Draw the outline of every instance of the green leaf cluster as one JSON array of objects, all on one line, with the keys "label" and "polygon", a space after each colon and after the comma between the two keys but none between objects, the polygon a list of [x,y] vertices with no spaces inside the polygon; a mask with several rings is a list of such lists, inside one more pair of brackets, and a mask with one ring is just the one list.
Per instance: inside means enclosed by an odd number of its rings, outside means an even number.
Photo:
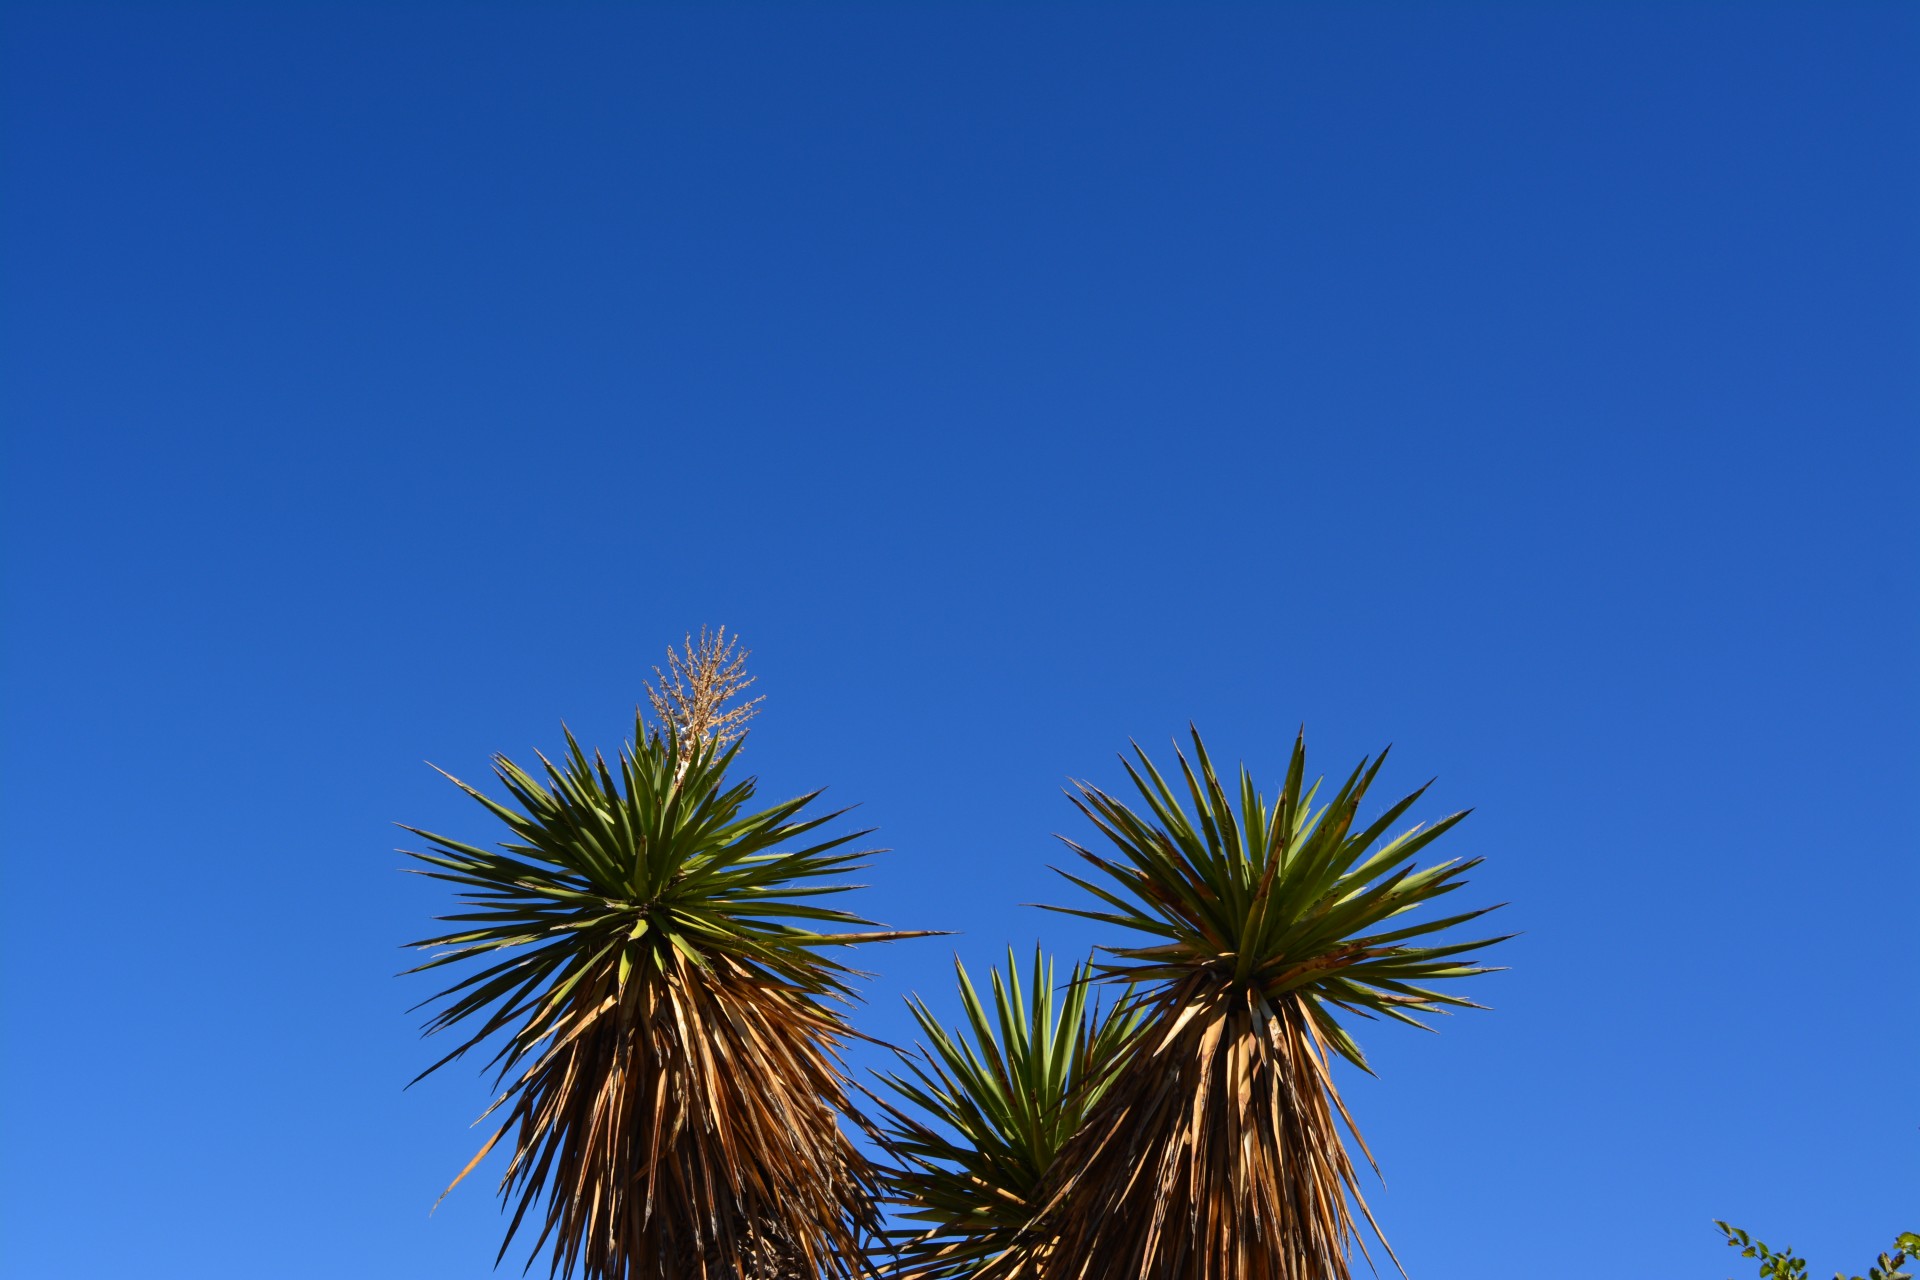
[{"label": "green leaf cluster", "polygon": [[1475,920],[1499,905],[1390,927],[1387,923],[1457,890],[1482,859],[1451,859],[1416,869],[1415,857],[1468,816],[1462,811],[1382,840],[1428,790],[1424,786],[1392,804],[1369,823],[1359,823],[1361,805],[1389,752],[1361,761],[1330,801],[1315,808],[1320,783],[1305,784],[1305,733],[1297,736],[1280,794],[1269,804],[1243,765],[1232,794],[1222,783],[1196,730],[1191,736],[1195,758],[1177,752],[1180,787],[1171,786],[1136,743],[1134,762],[1122,762],[1148,813],[1138,814],[1101,790],[1083,785],[1074,801],[1120,855],[1103,857],[1070,840],[1064,842],[1103,876],[1106,885],[1066,873],[1066,878],[1104,902],[1108,909],[1052,908],[1146,934],[1153,944],[1105,946],[1118,961],[1099,970],[1137,984],[1176,984],[1199,975],[1272,1002],[1292,995],[1306,1005],[1320,1034],[1349,1062],[1368,1070],[1367,1059],[1334,1012],[1381,1015],[1431,1030],[1414,1014],[1480,1004],[1425,984],[1495,972],[1463,958],[1513,934],[1433,945],[1416,941]]},{"label": "green leaf cluster", "polygon": [[597,751],[590,759],[569,731],[562,765],[539,755],[545,782],[500,755],[493,767],[517,808],[496,801],[457,778],[448,779],[502,822],[515,838],[491,850],[405,825],[434,849],[407,853],[432,868],[419,873],[457,886],[473,910],[440,918],[464,927],[408,944],[418,948],[450,948],[407,972],[416,973],[508,950],[511,956],[465,977],[424,1003],[450,1001],[425,1028],[433,1034],[493,1009],[464,1042],[416,1078],[422,1078],[523,1018],[500,1058],[502,1077],[553,1032],[555,1014],[586,973],[612,959],[622,986],[636,969],[664,972],[674,952],[703,968],[723,954],[811,994],[845,996],[852,971],[820,951],[885,935],[817,931],[792,920],[862,926],[872,922],[810,901],[854,886],[819,882],[858,869],[866,852],[837,852],[868,832],[849,833],[794,849],[779,850],[841,815],[839,811],[797,821],[819,791],[750,814],[742,811],[756,789],[752,779],[726,785],[726,773],[740,746],[695,745],[684,761],[676,734],[652,732],[637,717],[635,741],[621,750],[615,772]]},{"label": "green leaf cluster", "polygon": [[[1794,1254],[1793,1249],[1774,1250],[1765,1243],[1751,1237],[1746,1231],[1716,1219],[1715,1225],[1723,1234],[1727,1245],[1740,1251],[1740,1256],[1760,1261],[1759,1276],[1764,1280],[1804,1280],[1808,1263]],[[1834,1280],[1912,1280],[1911,1273],[1903,1269],[1910,1259],[1920,1255],[1920,1233],[1904,1232],[1897,1236],[1892,1249],[1881,1253],[1865,1275],[1848,1277],[1837,1271]]]},{"label": "green leaf cluster", "polygon": [[908,1004],[927,1041],[917,1054],[902,1054],[904,1073],[881,1073],[896,1101],[878,1100],[886,1118],[884,1141],[897,1166],[882,1171],[893,1200],[903,1207],[902,1224],[889,1233],[901,1273],[934,1280],[971,1275],[979,1265],[1026,1245],[1044,1180],[1061,1148],[1078,1130],[1088,1108],[1097,1103],[1115,1064],[1132,1049],[1141,1021],[1139,1011],[1101,1009],[1087,965],[1073,965],[1063,985],[1057,981],[1054,962],[1037,947],[1025,980],[1010,948],[1005,968],[990,970],[991,1012],[957,957],[954,966],[967,1025],[950,1032],[918,997]]}]

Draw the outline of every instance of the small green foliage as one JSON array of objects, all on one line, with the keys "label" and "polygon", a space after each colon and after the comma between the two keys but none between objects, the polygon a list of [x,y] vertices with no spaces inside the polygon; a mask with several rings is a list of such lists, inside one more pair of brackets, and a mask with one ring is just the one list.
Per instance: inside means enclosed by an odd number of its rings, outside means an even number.
[{"label": "small green foliage", "polygon": [[[1760,1260],[1759,1276],[1764,1280],[1804,1280],[1807,1270],[1807,1261],[1796,1256],[1791,1248],[1775,1251],[1763,1242],[1754,1239],[1745,1231],[1717,1219],[1715,1225],[1725,1234],[1727,1246],[1741,1250],[1741,1256]],[[1892,1251],[1881,1253],[1865,1277],[1847,1277],[1836,1271],[1834,1280],[1912,1280],[1911,1274],[1903,1268],[1910,1258],[1920,1254],[1920,1234],[1905,1232],[1896,1237]]]},{"label": "small green foliage", "polygon": [[1075,965],[1061,984],[1052,961],[1037,947],[1025,979],[1010,949],[1006,968],[990,970],[991,1008],[956,957],[955,965],[967,1026],[950,1032],[918,998],[908,1004],[928,1042],[915,1053],[898,1050],[905,1072],[880,1074],[897,1101],[878,1100],[886,1115],[884,1140],[895,1164],[880,1171],[883,1186],[900,1209],[900,1225],[890,1232],[898,1276],[913,1280],[970,1280],[997,1264],[1008,1270],[1046,1246],[1039,1224],[1040,1190],[1059,1152],[1102,1096],[1116,1065],[1135,1050],[1141,1015],[1125,1006],[1101,1008],[1088,965]]}]

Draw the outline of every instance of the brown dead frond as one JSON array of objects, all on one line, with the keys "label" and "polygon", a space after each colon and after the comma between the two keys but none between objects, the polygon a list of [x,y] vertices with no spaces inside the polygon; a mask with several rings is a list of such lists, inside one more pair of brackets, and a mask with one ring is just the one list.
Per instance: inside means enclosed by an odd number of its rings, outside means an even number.
[{"label": "brown dead frond", "polygon": [[818,1004],[724,957],[701,967],[669,948],[655,969],[634,973],[622,993],[611,963],[590,976],[571,1023],[528,1075],[504,1127],[517,1135],[502,1185],[525,1211],[545,1200],[537,1250],[547,1245],[554,1274],[619,1279],[779,1280],[861,1275],[861,1239],[877,1227],[867,1167],[837,1123],[835,1111],[847,1101],[836,1049],[845,1028]]},{"label": "brown dead frond", "polygon": [[763,696],[726,706],[753,684],[756,678],[746,674],[745,664],[752,651],[738,650],[738,639],[728,640],[724,625],[712,633],[702,627],[697,643],[690,634],[686,637],[684,654],[669,647],[667,672],[653,668],[658,684],[646,682],[647,695],[659,726],[673,728],[679,736],[681,756],[686,757],[701,743],[712,742],[722,748],[746,734],[746,723],[756,714]]},{"label": "brown dead frond", "polygon": [[1372,1222],[1335,1117],[1345,1118],[1312,1017],[1300,1001],[1220,988],[1208,993],[1199,980],[1161,1002],[1140,1042],[1146,1049],[1122,1068],[1105,1098],[1054,1166],[1060,1172],[1039,1232],[1050,1246],[1004,1274],[1061,1280],[1347,1280],[1349,1245],[1360,1242],[1351,1208]]}]

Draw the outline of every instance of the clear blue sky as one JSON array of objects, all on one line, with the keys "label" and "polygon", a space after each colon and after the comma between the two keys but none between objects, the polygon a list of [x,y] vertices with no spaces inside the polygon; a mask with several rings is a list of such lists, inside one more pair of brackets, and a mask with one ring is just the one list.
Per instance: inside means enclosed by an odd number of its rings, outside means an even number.
[{"label": "clear blue sky", "polygon": [[695,6],[7,5],[0,23],[5,364],[4,1272],[16,1278],[484,1277],[503,1224],[483,1182],[426,1211],[472,1149],[482,1081],[456,1072],[401,1093],[425,1061],[400,950],[445,899],[397,869],[395,820],[486,838],[488,825],[421,761],[478,778],[490,752],[553,747],[562,722],[612,745],[667,643],[707,622],[745,635],[769,701],[747,756],[770,800],[823,784],[880,829],[868,913],[961,936],[878,950],[863,1027],[904,1037],[906,990],[953,1010],[947,966],[1041,938],[1074,954],[1095,934],[1018,904],[1071,897],[1052,876],[1069,775],[1111,784],[1130,735],[1158,748],[1194,719],[1220,755],[1276,779],[1296,724],[1326,772],[1393,741],[1392,787],[1440,777],[1423,817],[1474,806],[1452,849],[1487,857],[1474,890],[1525,934],[1440,1037],[1368,1027],[1380,1076],[1351,1093],[1388,1176],[1374,1202],[1415,1279],[1733,1275],[1709,1220],[1725,1216],[1849,1269],[1920,1218],[1913,803],[1920,770],[1915,488],[1920,389],[1920,7],[1823,4]]}]

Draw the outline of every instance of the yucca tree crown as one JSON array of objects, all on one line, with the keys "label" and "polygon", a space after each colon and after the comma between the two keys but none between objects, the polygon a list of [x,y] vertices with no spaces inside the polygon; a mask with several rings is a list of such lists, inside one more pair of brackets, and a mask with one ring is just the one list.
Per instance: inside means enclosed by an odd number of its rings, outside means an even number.
[{"label": "yucca tree crown", "polygon": [[1125,766],[1144,813],[1085,783],[1073,801],[1105,838],[1104,854],[1066,840],[1097,877],[1066,876],[1104,905],[1059,909],[1145,935],[1141,942],[1108,944],[1100,973],[1136,985],[1134,1008],[1146,1022],[1139,1045],[1057,1161],[1042,1216],[1055,1243],[1033,1272],[1046,1280],[1136,1277],[1140,1280],[1345,1280],[1355,1205],[1377,1235],[1334,1115],[1366,1150],[1333,1084],[1328,1050],[1366,1070],[1368,1066],[1342,1017],[1381,1015],[1423,1026],[1416,1014],[1475,1004],[1426,984],[1490,972],[1465,957],[1503,938],[1438,943],[1433,936],[1485,914],[1488,908],[1406,924],[1394,920],[1459,888],[1479,858],[1415,869],[1415,856],[1466,816],[1459,813],[1380,842],[1425,792],[1424,786],[1361,825],[1361,805],[1387,754],[1361,764],[1324,807],[1313,807],[1318,785],[1305,787],[1305,735],[1297,739],[1280,795],[1270,805],[1243,767],[1233,792],[1221,783],[1196,730],[1191,761],[1178,751],[1179,785],[1170,785],[1140,748]]},{"label": "yucca tree crown", "polygon": [[1046,1246],[1033,1230],[1048,1173],[1135,1038],[1138,1016],[1100,1007],[1088,966],[1074,965],[1064,984],[1057,984],[1054,963],[1037,948],[1025,981],[1010,949],[1005,969],[990,970],[991,1015],[959,959],[954,962],[966,1027],[950,1032],[918,997],[908,1004],[927,1041],[916,1053],[899,1053],[906,1071],[881,1075],[896,1100],[879,1102],[886,1115],[883,1137],[894,1163],[881,1171],[887,1199],[901,1207],[901,1224],[890,1232],[897,1274],[909,1280],[961,1280],[996,1262],[1003,1268]]},{"label": "yucca tree crown", "polygon": [[613,766],[566,735],[566,755],[536,776],[501,756],[493,764],[510,804],[453,781],[507,827],[510,838],[493,850],[409,827],[430,845],[423,874],[457,886],[469,910],[443,917],[455,929],[412,945],[447,949],[410,973],[463,963],[473,970],[427,1002],[443,1004],[426,1031],[460,1030],[466,1037],[422,1077],[492,1040],[505,1120],[455,1181],[456,1185],[510,1131],[515,1142],[499,1191],[514,1208],[501,1256],[536,1205],[546,1202],[534,1256],[548,1243],[553,1274],[603,1280],[678,1277],[850,1276],[863,1270],[861,1243],[877,1226],[871,1169],[835,1121],[848,1099],[837,1052],[848,1032],[838,1005],[854,973],[831,954],[848,944],[914,935],[860,929],[870,922],[819,903],[865,855],[844,849],[864,831],[820,839],[819,829],[839,815],[802,816],[818,792],[751,812],[754,780],[727,780],[740,746],[738,720],[722,721],[716,699],[656,697],[655,706],[692,712],[649,727],[641,716]]}]

